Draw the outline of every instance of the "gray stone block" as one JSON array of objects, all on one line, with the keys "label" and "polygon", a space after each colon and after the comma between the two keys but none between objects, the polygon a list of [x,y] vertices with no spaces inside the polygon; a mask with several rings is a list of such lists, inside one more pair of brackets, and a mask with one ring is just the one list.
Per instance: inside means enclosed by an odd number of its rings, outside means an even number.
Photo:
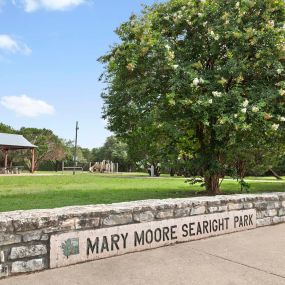
[{"label": "gray stone block", "polygon": [[272,193],[264,193],[266,194],[261,194],[260,197],[265,201],[279,201],[279,198],[278,193],[270,194]]},{"label": "gray stone block", "polygon": [[236,210],[240,210],[244,207],[243,206],[241,203],[237,204],[230,203],[228,206],[229,211]]},{"label": "gray stone block", "polygon": [[257,211],[256,214],[256,218],[259,219],[263,219],[265,216],[265,211]]},{"label": "gray stone block", "polygon": [[191,214],[189,215],[194,215],[205,214],[206,210],[206,207],[205,206],[201,206],[199,207],[195,207],[191,209]]},{"label": "gray stone block", "polygon": [[99,227],[100,223],[100,218],[98,217],[94,218],[90,218],[84,219],[76,218],[75,221],[75,229],[90,229]]},{"label": "gray stone block", "polygon": [[285,216],[285,208],[280,208],[278,211],[278,216]]},{"label": "gray stone block", "polygon": [[271,209],[273,210],[266,210],[264,213],[265,217],[272,217],[277,216],[277,210],[275,209]]},{"label": "gray stone block", "polygon": [[282,222],[282,218],[280,217],[273,217],[272,220],[273,224],[277,224]]},{"label": "gray stone block", "polygon": [[272,201],[273,202],[267,202],[267,209],[269,210],[274,209],[278,209],[280,206],[280,202],[276,202]]},{"label": "gray stone block", "polygon": [[216,206],[211,206],[213,207],[208,207],[207,212],[209,213],[213,213],[218,212],[218,207]]},{"label": "gray stone block", "polygon": [[19,235],[12,234],[8,234],[0,233],[0,246],[13,244],[20,243],[21,241],[21,236]]},{"label": "gray stone block", "polygon": [[255,208],[258,210],[266,210],[267,208],[267,203],[264,201],[260,201],[262,202],[256,202],[252,205],[254,205],[254,209]]},{"label": "gray stone block", "polygon": [[33,231],[35,232],[30,232],[23,234],[23,241],[26,242],[33,241],[37,241],[41,239],[42,233],[41,231]]},{"label": "gray stone block", "polygon": [[271,223],[271,219],[272,218],[268,217],[263,219],[258,219],[256,222],[257,227],[266,226],[270,225]]},{"label": "gray stone block", "polygon": [[10,254],[9,259],[12,260],[24,258],[28,257],[32,257],[36,256],[43,255],[47,254],[47,249],[45,245],[28,245],[30,246],[25,246],[13,247]]},{"label": "gray stone block", "polygon": [[5,261],[5,255],[4,251],[1,250],[0,253],[0,263],[4,263]]},{"label": "gray stone block", "polygon": [[25,261],[17,261],[12,263],[12,268],[11,272],[14,273],[21,273],[37,271],[45,269],[46,267],[43,259],[31,259],[33,260]]},{"label": "gray stone block", "polygon": [[253,205],[252,203],[243,203],[243,209],[250,209],[254,206]]},{"label": "gray stone block", "polygon": [[207,201],[207,206],[211,207],[215,206],[213,207],[220,205],[221,204],[221,200],[216,198],[212,199],[209,198],[209,201]]},{"label": "gray stone block", "polygon": [[184,217],[189,216],[190,212],[190,208],[186,207],[188,208],[175,209],[174,213],[174,217],[176,218],[180,217]]},{"label": "gray stone block", "polygon": [[54,227],[58,226],[58,219],[52,216],[49,217],[35,217],[31,218],[25,217],[27,218],[22,217],[18,217],[20,218],[14,220],[13,223],[16,232],[23,232],[41,229],[43,228]]},{"label": "gray stone block", "polygon": [[137,222],[146,222],[153,221],[154,219],[154,215],[152,211],[146,211],[144,212],[143,212],[139,213],[141,212],[134,213],[133,218],[134,216],[134,221]]},{"label": "gray stone block", "polygon": [[45,241],[49,240],[49,235],[47,234],[43,234],[41,238],[41,241]]},{"label": "gray stone block", "polygon": [[228,210],[228,206],[224,205],[223,206],[219,206],[218,208],[218,212],[224,212]]},{"label": "gray stone block", "polygon": [[67,219],[60,222],[59,225],[59,229],[66,230],[71,230],[75,229],[75,219],[73,218],[69,219]]},{"label": "gray stone block", "polygon": [[282,200],[284,201],[285,199],[285,193],[278,193],[279,200],[283,201]]},{"label": "gray stone block", "polygon": [[173,209],[167,209],[169,210],[160,211],[156,214],[156,218],[159,219],[165,219],[173,217]]},{"label": "gray stone block", "polygon": [[9,269],[8,265],[0,264],[0,278],[7,277],[9,276]]},{"label": "gray stone block", "polygon": [[132,222],[133,221],[132,214],[130,213],[124,213],[126,214],[110,215],[104,219],[103,220],[103,225],[106,226],[110,226],[119,225],[128,224]]},{"label": "gray stone block", "polygon": [[7,217],[4,216],[0,218],[0,233],[3,232],[8,232],[12,233],[14,229],[13,226],[12,221],[13,220]]}]

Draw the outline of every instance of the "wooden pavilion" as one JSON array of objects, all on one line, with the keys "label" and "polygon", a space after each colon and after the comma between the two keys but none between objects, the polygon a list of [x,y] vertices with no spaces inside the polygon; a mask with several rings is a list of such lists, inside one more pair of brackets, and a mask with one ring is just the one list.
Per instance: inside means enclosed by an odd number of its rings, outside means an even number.
[{"label": "wooden pavilion", "polygon": [[8,155],[9,151],[18,150],[22,150],[26,149],[31,150],[31,172],[34,173],[35,167],[35,150],[36,146],[32,144],[26,139],[21,135],[12,134],[4,133],[0,133],[0,149],[4,154],[4,165],[5,171],[8,170]]}]

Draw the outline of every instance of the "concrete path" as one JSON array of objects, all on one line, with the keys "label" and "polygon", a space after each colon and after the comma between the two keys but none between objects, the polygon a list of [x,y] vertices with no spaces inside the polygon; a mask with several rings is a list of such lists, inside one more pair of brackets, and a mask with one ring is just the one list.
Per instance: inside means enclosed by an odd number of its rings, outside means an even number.
[{"label": "concrete path", "polygon": [[167,284],[176,285],[185,284],[192,285],[226,285],[245,284],[272,285],[285,284],[285,224],[237,233],[161,248],[82,264],[23,276],[15,277],[0,281],[0,285],[103,285],[107,284],[124,285],[143,284],[152,285],[156,284],[163,285]]}]

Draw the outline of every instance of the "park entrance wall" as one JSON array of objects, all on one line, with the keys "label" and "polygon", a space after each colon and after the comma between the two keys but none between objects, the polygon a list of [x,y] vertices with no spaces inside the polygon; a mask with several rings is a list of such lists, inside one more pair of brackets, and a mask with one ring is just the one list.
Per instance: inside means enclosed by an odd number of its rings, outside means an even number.
[{"label": "park entrance wall", "polygon": [[139,201],[106,205],[76,206],[45,210],[19,211],[0,213],[0,278],[20,274],[65,266],[72,264],[114,256],[203,238],[285,222],[285,193],[276,193],[272,194],[259,194],[233,195],[176,199]]}]

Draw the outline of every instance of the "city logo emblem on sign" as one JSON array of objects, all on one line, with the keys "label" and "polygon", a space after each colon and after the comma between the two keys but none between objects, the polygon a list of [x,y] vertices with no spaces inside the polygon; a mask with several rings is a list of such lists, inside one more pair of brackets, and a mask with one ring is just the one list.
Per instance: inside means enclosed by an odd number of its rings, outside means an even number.
[{"label": "city logo emblem on sign", "polygon": [[68,239],[60,245],[63,251],[64,256],[68,257],[67,258],[72,255],[76,255],[79,254],[79,239],[77,238],[72,238]]}]

